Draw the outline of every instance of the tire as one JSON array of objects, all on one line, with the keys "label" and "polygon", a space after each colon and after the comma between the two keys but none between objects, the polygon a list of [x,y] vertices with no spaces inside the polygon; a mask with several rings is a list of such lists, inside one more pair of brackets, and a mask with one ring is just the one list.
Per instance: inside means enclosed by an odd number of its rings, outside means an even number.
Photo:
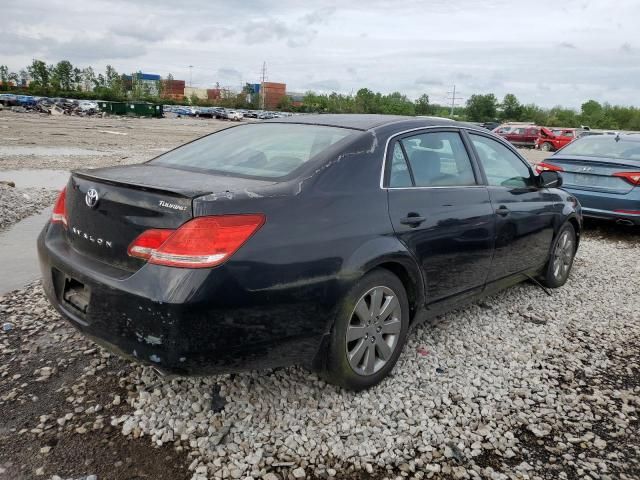
[{"label": "tire", "polygon": [[547,152],[554,150],[552,144],[548,142],[544,142],[541,146],[541,150]]},{"label": "tire", "polygon": [[[347,389],[356,391],[368,388],[378,383],[387,376],[394,366],[401,353],[406,337],[409,325],[409,307],[407,295],[402,282],[392,273],[384,269],[375,269],[365,275],[347,294],[339,307],[329,342],[328,356],[322,376],[329,382]],[[380,308],[372,308],[372,302],[379,301]],[[382,311],[382,315],[375,316]]]},{"label": "tire", "polygon": [[548,288],[557,288],[563,286],[567,281],[574,259],[577,245],[575,229],[570,223],[566,223],[559,231],[554,241],[548,262],[543,275],[541,279],[541,283]]}]

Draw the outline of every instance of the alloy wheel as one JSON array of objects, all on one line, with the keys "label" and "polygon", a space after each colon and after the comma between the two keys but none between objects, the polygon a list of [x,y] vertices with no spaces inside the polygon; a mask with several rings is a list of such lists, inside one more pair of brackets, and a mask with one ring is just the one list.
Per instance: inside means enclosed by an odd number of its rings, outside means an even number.
[{"label": "alloy wheel", "polygon": [[365,293],[358,301],[351,315],[346,334],[346,351],[349,364],[356,374],[367,376],[376,373],[389,362],[398,346],[402,323],[402,310],[396,294],[390,288],[383,286],[376,286]]},{"label": "alloy wheel", "polygon": [[564,230],[559,238],[554,251],[553,260],[553,274],[556,279],[559,280],[566,278],[572,262],[574,253],[574,242],[569,231]]}]

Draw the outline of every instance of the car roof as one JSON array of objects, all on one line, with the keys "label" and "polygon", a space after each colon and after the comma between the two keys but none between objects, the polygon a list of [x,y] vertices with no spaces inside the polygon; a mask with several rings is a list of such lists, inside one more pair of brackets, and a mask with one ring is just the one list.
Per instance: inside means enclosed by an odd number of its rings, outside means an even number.
[{"label": "car roof", "polygon": [[287,123],[306,124],[330,126],[363,130],[367,130],[391,124],[396,124],[409,123],[414,124],[418,123],[422,126],[470,126],[479,128],[470,124],[459,122],[444,118],[437,117],[417,116],[383,115],[381,114],[309,114],[266,121],[265,123]]}]

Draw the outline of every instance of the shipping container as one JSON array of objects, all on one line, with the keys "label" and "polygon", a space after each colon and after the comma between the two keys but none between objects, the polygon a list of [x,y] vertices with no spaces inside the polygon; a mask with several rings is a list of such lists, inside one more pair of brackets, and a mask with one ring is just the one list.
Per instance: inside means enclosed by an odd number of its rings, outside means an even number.
[{"label": "shipping container", "polygon": [[138,80],[155,81],[161,80],[161,76],[156,74],[149,74],[141,72],[137,72],[135,75]]},{"label": "shipping container", "polygon": [[185,87],[184,92],[185,97],[190,98],[195,95],[198,99],[206,100],[208,98],[207,89],[194,87]]},{"label": "shipping container", "polygon": [[268,82],[264,82],[262,85],[262,94],[264,97],[264,104],[265,108],[270,109],[275,109],[286,94],[286,83]]},{"label": "shipping container", "polygon": [[207,98],[210,100],[216,100],[221,98],[221,89],[217,88],[213,89],[207,89]]}]

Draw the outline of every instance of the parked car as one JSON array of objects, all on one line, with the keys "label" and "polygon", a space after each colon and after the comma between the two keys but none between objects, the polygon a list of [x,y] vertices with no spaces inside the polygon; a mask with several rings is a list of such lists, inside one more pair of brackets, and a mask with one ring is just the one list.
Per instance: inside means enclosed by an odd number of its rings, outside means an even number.
[{"label": "parked car", "polygon": [[551,129],[544,127],[540,128],[539,136],[535,140],[535,148],[545,151],[555,151],[560,149],[580,136],[582,132],[576,129],[571,128]]},{"label": "parked car", "polygon": [[243,119],[243,114],[237,111],[233,110],[226,110],[224,114],[224,118],[234,121],[239,121]]},{"label": "parked car", "polygon": [[480,126],[490,131],[492,131],[497,128],[500,127],[500,123],[498,122],[483,122],[485,123],[481,123]]},{"label": "parked car", "polygon": [[532,148],[535,146],[535,142],[540,133],[540,127],[534,126],[517,126],[508,130],[498,130],[497,133],[515,146]]},{"label": "parked car", "polygon": [[410,327],[472,300],[535,276],[549,288],[565,284],[579,243],[582,218],[576,198],[561,189],[557,172],[545,171],[538,176],[512,146],[483,129],[444,119],[373,115],[306,115],[231,127],[200,138],[140,165],[74,170],[37,242],[45,292],[56,309],[82,332],[116,352],[159,369],[184,374],[224,372],[299,364],[318,370],[328,381],[356,390],[376,384],[388,374],[398,358]]},{"label": "parked car", "polygon": [[550,171],[558,171],[563,180],[563,188],[579,199],[585,217],[615,220],[619,223],[640,225],[640,135],[594,135],[582,137],[567,145],[555,154],[536,166],[537,172]]}]

